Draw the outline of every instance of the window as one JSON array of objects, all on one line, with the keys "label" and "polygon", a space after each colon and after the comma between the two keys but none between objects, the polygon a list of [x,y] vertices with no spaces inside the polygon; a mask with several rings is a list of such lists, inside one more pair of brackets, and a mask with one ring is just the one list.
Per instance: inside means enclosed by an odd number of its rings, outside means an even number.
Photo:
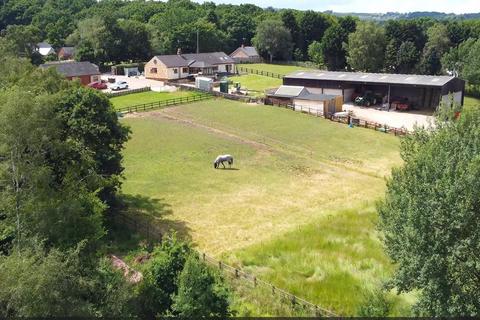
[{"label": "window", "polygon": [[157,68],[151,68],[150,71],[152,73],[157,73]]},{"label": "window", "polygon": [[91,77],[91,82],[98,82],[99,80],[99,76],[96,75]]},{"label": "window", "polygon": [[183,68],[182,71],[182,73],[188,73],[188,68]]},{"label": "window", "polygon": [[174,74],[177,74],[178,73],[178,69],[176,68],[173,69]]}]

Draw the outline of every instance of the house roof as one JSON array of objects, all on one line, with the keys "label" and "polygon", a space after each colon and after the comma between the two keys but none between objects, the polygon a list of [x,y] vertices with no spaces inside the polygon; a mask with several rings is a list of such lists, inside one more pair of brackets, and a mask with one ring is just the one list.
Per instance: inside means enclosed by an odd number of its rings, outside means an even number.
[{"label": "house roof", "polygon": [[234,63],[234,60],[223,52],[214,52],[210,53],[197,53],[174,55],[163,55],[155,56],[155,58],[162,62],[165,66],[169,68],[174,67],[186,67],[190,66],[195,67],[210,67],[216,65],[223,64],[227,64]]},{"label": "house roof", "polygon": [[297,71],[285,76],[285,78],[298,79],[326,80],[331,81],[354,82],[363,83],[408,85],[442,87],[456,77],[449,76],[435,76],[406,74],[387,74],[371,73],[349,72],[317,71]]},{"label": "house roof", "polygon": [[297,97],[303,93],[306,89],[302,86],[292,86],[282,85],[275,91],[274,96],[281,97],[285,97],[290,98]]},{"label": "house roof", "polygon": [[59,51],[63,50],[64,54],[67,55],[73,55],[75,50],[75,47],[61,47]]},{"label": "house roof", "polygon": [[36,44],[37,50],[41,55],[46,56],[50,54],[55,53],[55,51],[51,45],[49,43],[45,42],[41,42]]},{"label": "house roof", "polygon": [[46,63],[39,66],[44,69],[49,68],[56,68],[57,72],[67,77],[72,77],[90,75],[96,75],[100,74],[98,66],[92,63],[88,62],[79,62],[70,61],[66,62],[54,62]]},{"label": "house roof", "polygon": [[258,57],[259,55],[255,47],[251,46],[242,46],[238,48],[230,55],[232,56],[239,51],[243,51],[247,56],[252,57]]}]

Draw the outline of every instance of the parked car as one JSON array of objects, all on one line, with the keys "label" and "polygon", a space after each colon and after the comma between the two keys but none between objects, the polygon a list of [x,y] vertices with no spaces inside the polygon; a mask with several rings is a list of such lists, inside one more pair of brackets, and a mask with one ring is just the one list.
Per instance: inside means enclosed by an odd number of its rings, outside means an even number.
[{"label": "parked car", "polygon": [[128,89],[128,83],[125,81],[118,81],[109,86],[112,91],[113,91],[125,89]]},{"label": "parked car", "polygon": [[92,82],[88,84],[88,87],[100,90],[105,89],[107,89],[107,84],[101,81],[94,81],[96,82]]}]

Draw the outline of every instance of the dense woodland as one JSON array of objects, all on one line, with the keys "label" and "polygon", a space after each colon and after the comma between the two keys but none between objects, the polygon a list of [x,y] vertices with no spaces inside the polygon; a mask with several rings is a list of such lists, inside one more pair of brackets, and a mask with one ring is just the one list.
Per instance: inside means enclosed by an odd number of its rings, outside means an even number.
[{"label": "dense woodland", "polygon": [[321,67],[331,70],[435,74],[457,74],[466,79],[472,85],[480,85],[480,20],[467,19],[463,16],[443,16],[439,19],[411,16],[406,19],[393,19],[377,23],[361,21],[357,18],[310,11],[263,9],[252,4],[232,5],[216,5],[210,1],[200,4],[187,0],[153,1],[88,0],[6,0],[0,10],[0,29],[4,38],[9,41],[11,48],[18,54],[30,57],[35,64],[42,60],[34,54],[34,44],[45,40],[57,48],[65,45],[76,46],[76,59],[101,63],[116,63],[130,61],[145,61],[155,54],[175,54],[180,47],[183,52],[195,52],[197,31],[200,39],[201,52],[216,51],[231,52],[242,44],[255,44],[266,60],[291,60],[302,61],[311,60]]}]

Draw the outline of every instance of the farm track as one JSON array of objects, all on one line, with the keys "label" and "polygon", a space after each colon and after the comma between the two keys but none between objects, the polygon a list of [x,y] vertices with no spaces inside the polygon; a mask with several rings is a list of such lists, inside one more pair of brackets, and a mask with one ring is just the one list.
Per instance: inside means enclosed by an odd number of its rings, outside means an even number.
[{"label": "farm track", "polygon": [[342,169],[363,175],[383,180],[385,178],[381,174],[344,164],[339,161],[335,161],[328,158],[315,159],[311,156],[316,152],[307,148],[291,144],[269,137],[262,136],[251,132],[248,134],[259,140],[255,140],[240,136],[237,132],[233,132],[221,124],[211,122],[215,127],[209,126],[199,122],[195,119],[189,117],[185,117],[185,114],[177,112],[178,106],[166,109],[136,114],[130,117],[149,117],[147,116],[160,117],[169,120],[178,122],[188,126],[199,128],[204,130],[251,146],[257,149],[262,149],[271,152],[282,154],[289,157],[299,158],[315,162],[320,165],[324,166],[328,166],[333,169]]}]

